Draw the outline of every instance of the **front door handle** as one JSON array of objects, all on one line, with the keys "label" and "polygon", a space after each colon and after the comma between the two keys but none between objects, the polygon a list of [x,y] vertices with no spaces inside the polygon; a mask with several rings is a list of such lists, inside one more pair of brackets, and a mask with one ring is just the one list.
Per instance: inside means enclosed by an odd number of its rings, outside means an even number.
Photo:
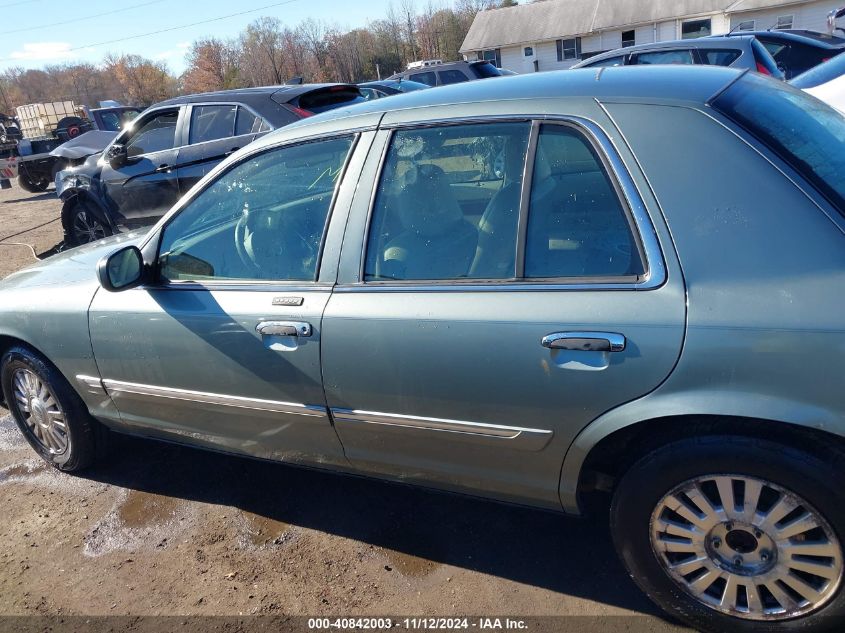
[{"label": "front door handle", "polygon": [[288,321],[260,321],[256,327],[256,331],[263,336],[283,336],[310,337],[312,333],[312,328],[309,323]]},{"label": "front door handle", "polygon": [[626,348],[626,339],[624,335],[616,333],[603,332],[571,331],[553,333],[549,334],[541,339],[542,346],[551,349],[558,349],[578,351],[621,352]]},{"label": "front door handle", "polygon": [[168,164],[160,164],[155,170],[156,173],[170,172],[171,168]]}]

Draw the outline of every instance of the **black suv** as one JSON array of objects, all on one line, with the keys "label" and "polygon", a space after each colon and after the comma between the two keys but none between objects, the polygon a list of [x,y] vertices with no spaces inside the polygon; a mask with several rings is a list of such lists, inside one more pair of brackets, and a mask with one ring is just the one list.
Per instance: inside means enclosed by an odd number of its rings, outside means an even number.
[{"label": "black suv", "polygon": [[154,105],[142,113],[100,153],[91,156],[79,167],[60,172],[56,177],[56,193],[63,201],[62,218],[66,245],[76,245],[96,240],[119,231],[152,224],[209,171],[226,157],[265,133],[316,113],[365,101],[355,84],[302,84],[245,89],[183,96]]},{"label": "black suv", "polygon": [[432,86],[446,85],[474,80],[502,76],[501,72],[491,61],[461,61],[441,63],[423,67],[413,68],[393,75],[387,79],[394,80],[410,80]]},{"label": "black suv", "polygon": [[770,30],[768,31],[737,31],[728,35],[732,37],[751,35],[761,42],[774,59],[778,67],[784,74],[787,81],[845,51],[845,39],[829,34],[805,30]]}]

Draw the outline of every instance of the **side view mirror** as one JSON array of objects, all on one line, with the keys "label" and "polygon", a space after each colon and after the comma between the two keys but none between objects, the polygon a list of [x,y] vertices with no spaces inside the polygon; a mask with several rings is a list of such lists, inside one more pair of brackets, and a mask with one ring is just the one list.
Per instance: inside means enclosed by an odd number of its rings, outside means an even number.
[{"label": "side view mirror", "polygon": [[136,246],[126,246],[102,258],[97,265],[97,273],[99,281],[102,287],[109,292],[116,292],[131,289],[141,284],[144,280],[144,265],[142,253]]},{"label": "side view mirror", "polygon": [[108,150],[106,154],[106,160],[108,161],[112,168],[117,169],[125,165],[127,161],[128,156],[126,147],[121,144],[113,144]]}]

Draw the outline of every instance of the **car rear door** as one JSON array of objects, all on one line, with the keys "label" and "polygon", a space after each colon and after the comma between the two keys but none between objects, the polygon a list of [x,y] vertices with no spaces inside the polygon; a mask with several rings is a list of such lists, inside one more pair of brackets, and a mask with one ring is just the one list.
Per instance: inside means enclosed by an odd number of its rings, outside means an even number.
[{"label": "car rear door", "polygon": [[150,112],[134,124],[132,130],[118,138],[116,142],[125,145],[127,152],[126,164],[113,166],[104,158],[100,160],[101,168],[100,180],[104,201],[119,223],[127,226],[149,224],[162,215],[178,200],[180,194],[176,166],[180,141],[183,107],[177,106],[161,108]]},{"label": "car rear door", "polygon": [[[323,373],[327,402],[348,458],[355,466],[396,478],[424,480],[450,489],[478,491],[505,499],[559,506],[558,482],[563,455],[578,432],[602,413],[651,391],[669,375],[681,351],[685,313],[684,287],[671,250],[662,252],[642,196],[603,130],[578,118],[542,123],[523,120],[414,125],[401,113],[387,113],[378,141],[384,150],[372,153],[354,200],[343,248],[339,280],[323,318]],[[499,189],[491,192],[480,215],[458,195],[469,177],[484,183],[483,173],[499,172]],[[602,113],[590,107],[592,119],[602,121]],[[546,104],[547,112],[560,104]]]},{"label": "car rear door", "polygon": [[373,132],[361,139],[350,134],[262,150],[232,166],[194,196],[161,228],[148,249],[157,262],[157,282],[119,293],[97,292],[90,309],[91,341],[103,384],[120,414],[121,423],[133,431],[265,458],[297,462],[344,463],[343,451],[328,417],[322,386],[320,356],[322,333],[321,318],[336,276],[337,248],[327,236],[331,230],[342,234],[348,202],[356,184],[361,161]]},{"label": "car rear door", "polygon": [[270,125],[248,107],[234,103],[203,103],[186,106],[185,120],[186,124],[185,145],[180,148],[178,166],[179,187],[183,194],[190,190],[198,181],[225,158],[254,140],[258,135],[271,129]]}]

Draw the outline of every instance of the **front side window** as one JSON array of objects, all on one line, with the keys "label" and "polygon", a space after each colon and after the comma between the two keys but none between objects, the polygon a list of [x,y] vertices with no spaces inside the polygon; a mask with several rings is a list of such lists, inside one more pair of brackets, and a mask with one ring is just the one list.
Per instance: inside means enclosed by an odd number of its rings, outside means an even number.
[{"label": "front side window", "polygon": [[754,74],[746,74],[712,102],[714,108],[743,127],[810,181],[845,215],[845,157],[845,117],[829,106],[784,82],[775,82]]},{"label": "front side window", "polygon": [[175,109],[157,113],[141,122],[139,127],[131,134],[126,143],[127,155],[133,157],[171,149],[175,146],[175,136],[179,110]]},{"label": "front side window", "polygon": [[189,143],[194,144],[232,137],[234,134],[237,105],[204,105],[202,106],[193,106],[191,115]]},{"label": "front side window", "polygon": [[691,39],[710,36],[712,32],[710,19],[703,19],[699,20],[691,20],[682,23],[682,39]]},{"label": "front side window", "polygon": [[596,67],[608,67],[625,66],[625,56],[615,56],[602,60],[591,63],[586,66],[591,68]]},{"label": "front side window", "polygon": [[557,61],[575,60],[581,58],[581,38],[573,38],[571,39],[567,39],[557,40],[556,44],[557,48]]},{"label": "front side window", "polygon": [[529,205],[524,271],[525,278],[564,278],[603,277],[624,278],[644,275],[644,265],[626,212],[607,173],[592,146],[582,134],[565,125],[542,125],[538,140]]},{"label": "front side window", "polygon": [[690,50],[664,50],[645,53],[641,53],[636,56],[636,63],[642,65],[663,65],[668,64],[677,65],[694,64],[694,59]]},{"label": "front side window", "polygon": [[369,281],[446,280],[475,278],[504,279],[513,277],[522,178],[530,128],[529,123],[499,123],[448,126],[436,128],[399,131],[394,134],[379,184],[369,232],[364,278]]},{"label": "front side window", "polygon": [[465,82],[469,80],[469,79],[461,70],[451,69],[452,70],[438,71],[440,78],[440,83],[444,85]]},{"label": "front side window", "polygon": [[436,77],[435,72],[431,71],[426,72],[418,73],[410,75],[409,79],[417,82],[425,84],[432,87],[437,85],[437,81]]},{"label": "front side window", "polygon": [[221,175],[182,209],[164,229],[159,250],[159,268],[162,279],[168,281],[249,280],[287,280],[312,281],[316,279],[320,247],[333,195],[352,144],[352,138],[337,138],[274,149],[245,160]]}]

